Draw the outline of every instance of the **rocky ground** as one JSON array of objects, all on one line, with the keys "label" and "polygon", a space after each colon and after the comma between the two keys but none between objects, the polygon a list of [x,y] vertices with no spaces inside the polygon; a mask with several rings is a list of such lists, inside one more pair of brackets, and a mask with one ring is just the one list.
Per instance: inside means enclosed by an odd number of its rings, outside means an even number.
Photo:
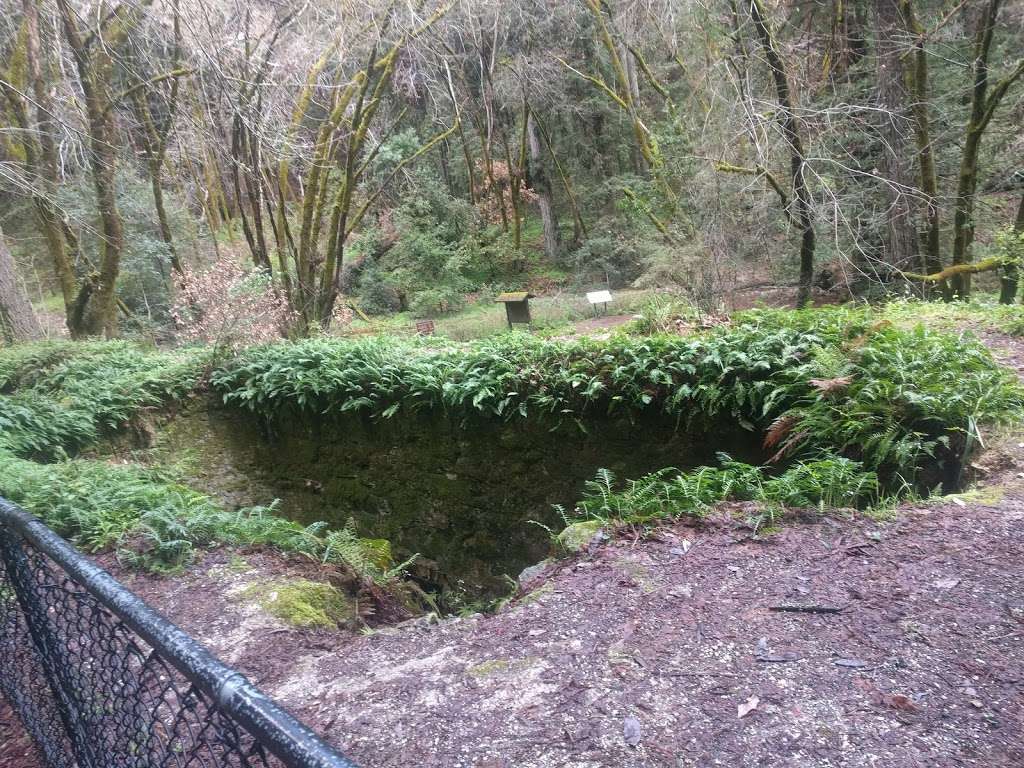
[{"label": "rocky ground", "polygon": [[[855,513],[793,516],[772,533],[756,535],[728,508],[700,526],[666,527],[643,539],[623,534],[535,573],[512,604],[496,614],[409,625],[367,633],[291,629],[239,597],[260,574],[301,571],[303,566],[266,553],[217,553],[180,579],[132,576],[130,586],[254,680],[356,761],[368,767],[429,766],[456,768],[759,766],[1024,766],[1024,435],[1003,435],[976,465],[980,486],[969,494],[906,507],[885,521]],[[988,333],[987,340],[1009,364],[1024,372],[1021,342]],[[28,768],[26,762],[6,762],[10,728],[0,709],[0,765]]]}]

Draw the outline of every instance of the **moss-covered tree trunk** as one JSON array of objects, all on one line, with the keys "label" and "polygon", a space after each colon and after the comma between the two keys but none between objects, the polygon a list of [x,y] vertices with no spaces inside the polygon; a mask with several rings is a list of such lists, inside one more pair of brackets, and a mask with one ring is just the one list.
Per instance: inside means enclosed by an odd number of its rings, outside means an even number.
[{"label": "moss-covered tree trunk", "polygon": [[[953,265],[970,264],[975,230],[974,211],[978,177],[978,160],[982,139],[996,109],[1011,85],[1024,74],[1024,61],[1019,62],[1011,73],[996,83],[989,93],[989,58],[1001,0],[987,0],[981,12],[975,34],[973,61],[973,79],[970,114],[965,134],[957,183],[954,214],[954,238],[952,258]],[[964,298],[970,294],[970,272],[963,272],[953,279],[953,287],[956,294]]]},{"label": "moss-covered tree trunk", "polygon": [[[932,145],[929,110],[929,71],[927,53],[924,47],[924,30],[917,19],[912,0],[901,0],[900,6],[907,31],[913,36],[912,59],[903,71],[907,81],[914,129],[920,188],[925,200],[926,233],[924,238],[922,264],[923,272],[931,274],[942,272],[943,264],[941,254],[940,227],[940,216],[937,178]],[[947,298],[949,294],[948,282],[942,281],[937,287]]]},{"label": "moss-covered tree trunk", "polygon": [[67,0],[56,0],[66,40],[71,51],[84,97],[88,132],[89,163],[101,225],[100,260],[98,269],[84,279],[70,313],[68,324],[72,334],[88,336],[101,334],[111,338],[118,335],[116,286],[124,244],[124,229],[116,198],[116,178],[118,138],[114,123],[114,101],[110,91],[113,68],[113,51],[122,44],[145,2],[134,8],[121,6],[97,22],[97,26],[85,39],[79,27],[78,15]]}]

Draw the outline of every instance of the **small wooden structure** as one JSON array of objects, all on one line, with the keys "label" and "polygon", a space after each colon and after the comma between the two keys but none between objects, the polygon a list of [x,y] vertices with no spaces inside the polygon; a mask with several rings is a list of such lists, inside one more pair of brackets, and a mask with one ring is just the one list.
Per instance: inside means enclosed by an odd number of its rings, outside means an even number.
[{"label": "small wooden structure", "polygon": [[418,335],[425,336],[434,335],[435,331],[435,326],[433,320],[420,320],[415,323],[415,330]]},{"label": "small wooden structure", "polygon": [[514,324],[523,324],[530,325],[531,319],[529,304],[529,299],[534,297],[532,293],[524,292],[510,292],[502,293],[495,299],[496,303],[503,303],[505,306],[508,325],[511,329]]}]

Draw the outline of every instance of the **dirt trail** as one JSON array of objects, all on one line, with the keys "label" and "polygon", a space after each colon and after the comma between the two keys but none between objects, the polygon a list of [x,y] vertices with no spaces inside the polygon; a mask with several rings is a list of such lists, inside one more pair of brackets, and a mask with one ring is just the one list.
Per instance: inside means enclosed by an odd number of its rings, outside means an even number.
[{"label": "dirt trail", "polygon": [[[678,524],[643,540],[619,538],[556,564],[532,579],[519,599],[500,613],[381,631],[368,635],[287,629],[234,598],[249,578],[227,553],[214,554],[199,568],[173,581],[136,576],[133,588],[232,662],[350,756],[369,768],[420,766],[452,768],[630,768],[700,766],[1024,766],[1024,479],[1024,435],[1002,441],[981,458],[979,490],[963,497],[903,508],[893,521],[877,521],[855,513],[788,521],[775,535],[755,536],[725,512],[697,528]],[[985,338],[1007,363],[1024,373],[1024,344],[988,333]],[[266,553],[245,556],[257,570],[292,568]]]}]

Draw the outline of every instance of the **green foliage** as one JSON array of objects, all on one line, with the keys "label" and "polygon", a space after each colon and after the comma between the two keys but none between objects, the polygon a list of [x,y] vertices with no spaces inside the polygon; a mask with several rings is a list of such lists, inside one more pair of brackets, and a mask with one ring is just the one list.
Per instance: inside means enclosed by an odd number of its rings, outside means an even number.
[{"label": "green foliage", "polygon": [[634,318],[625,330],[629,333],[637,335],[648,335],[660,333],[672,333],[678,331],[680,326],[697,319],[699,313],[690,303],[674,296],[662,294],[653,294],[637,311]]},{"label": "green foliage", "polygon": [[606,282],[613,287],[621,287],[630,284],[642,274],[646,262],[653,257],[660,246],[643,237],[636,237],[617,227],[597,230],[576,249],[568,258],[569,265],[584,283],[597,281]]},{"label": "green foliage", "polygon": [[156,353],[125,342],[101,342],[85,344],[43,342],[0,349],[0,393],[18,387],[12,394],[0,394],[0,446],[20,456],[59,457],[97,440],[102,434],[122,427],[144,408],[156,406],[186,397],[195,389],[209,357],[206,351],[196,349],[169,353]]},{"label": "green foliage", "polygon": [[705,466],[684,472],[667,468],[630,481],[622,488],[618,487],[611,472],[602,468],[586,486],[583,499],[577,504],[576,513],[579,517],[606,522],[644,523],[662,519],[704,515],[712,505],[724,501],[754,501],[770,506],[832,508],[869,505],[877,499],[879,485],[876,473],[864,470],[860,463],[840,456],[823,456],[812,461],[798,462],[777,476],[771,476],[766,468],[735,461],[726,455],[719,454],[720,467]]},{"label": "green foliage", "polygon": [[[53,529],[91,552],[114,546],[136,533],[142,519],[162,520],[203,521],[222,513],[208,497],[173,482],[159,473],[134,467],[80,460],[40,464],[14,457],[0,450],[0,494],[40,517]],[[153,564],[172,565],[186,561],[190,556],[192,547],[200,538],[193,534],[187,541],[183,536],[173,542],[166,535],[161,546],[148,551]],[[191,526],[198,531],[200,522]]]},{"label": "green foliage", "polygon": [[994,295],[975,294],[969,300],[950,302],[933,302],[910,299],[891,301],[879,310],[882,316],[901,326],[912,327],[923,322],[936,330],[958,333],[967,328],[981,328],[1016,336],[1024,336],[1024,304],[999,304]]},{"label": "green foliage", "polygon": [[[121,260],[117,288],[119,298],[130,308],[137,322],[163,324],[169,320],[171,277],[170,252],[160,233],[150,182],[130,169],[124,169],[117,177],[117,205],[125,226],[125,247]],[[59,188],[59,205],[73,222],[92,222],[95,217],[95,192],[87,174],[77,174]],[[180,256],[186,258],[192,255],[197,225],[188,212],[188,206],[183,205],[169,189],[165,194],[165,204],[173,238]],[[100,233],[92,227],[82,227],[79,231],[83,251],[95,264],[99,264],[101,250]]]},{"label": "green foliage", "polygon": [[[732,463],[671,477],[662,472],[630,494],[629,505],[643,516],[663,515],[665,509],[699,509],[719,498],[761,498],[788,505],[860,503],[877,492],[873,472],[884,489],[934,486],[936,467],[955,472],[978,437],[979,425],[1018,418],[1024,405],[1021,386],[976,340],[883,322],[872,310],[829,309],[798,312],[766,310],[741,314],[734,325],[696,336],[613,337],[605,340],[547,340],[511,333],[468,344],[377,338],[351,342],[324,338],[250,348],[210,372],[210,386],[225,402],[274,420],[300,414],[362,413],[377,419],[428,409],[466,417],[571,421],[585,429],[589,419],[657,413],[696,430],[739,424],[767,443],[779,466],[788,468],[779,478]],[[189,561],[196,549],[216,543],[272,546],[348,567],[373,583],[393,579],[396,570],[381,542],[365,542],[350,528],[332,532],[283,520],[267,508],[232,512],[156,473],[74,460],[43,466],[16,457],[60,458],[125,425],[141,410],[184,398],[199,387],[209,360],[203,351],[157,352],[117,342],[29,345],[0,351],[0,389],[14,392],[0,395],[0,493],[24,504],[90,549],[119,542],[126,557],[148,567],[173,567]],[[612,500],[616,494],[608,477],[604,493]],[[611,500],[604,514],[620,514]]]},{"label": "green foliage", "polygon": [[362,236],[357,248],[365,255],[358,265],[347,270],[345,289],[358,294],[365,312],[381,314],[407,306],[417,316],[434,316],[451,313],[465,306],[465,294],[496,278],[493,256],[488,250],[490,237],[479,225],[475,210],[466,202],[450,196],[442,182],[427,172],[421,170],[415,174],[416,182],[396,209],[392,218],[393,235],[386,237],[380,231]]},{"label": "green foliage", "polygon": [[392,556],[390,544],[387,540],[361,538],[357,536],[354,521],[350,519],[343,529],[328,532],[324,537],[320,558],[322,562],[346,566],[361,578],[379,585],[388,584],[403,573],[419,556],[415,555],[396,566]]},{"label": "green foliage", "polygon": [[1020,387],[979,342],[921,329],[903,330],[879,320],[870,310],[829,309],[798,312],[768,310],[742,314],[735,325],[696,337],[663,336],[598,340],[544,341],[513,333],[465,345],[425,346],[421,343],[382,338],[353,342],[318,340],[250,349],[212,374],[212,385],[225,401],[273,417],[304,410],[320,413],[360,412],[387,419],[402,411],[435,409],[507,419],[522,417],[577,420],[583,428],[587,417],[656,411],[697,428],[723,422],[737,423],[757,434],[768,434],[780,458],[812,458],[824,451],[847,455],[896,483],[913,482],[923,464],[957,459],[979,423],[1015,419],[1024,401]]},{"label": "green foliage", "polygon": [[395,565],[388,541],[359,538],[352,523],[338,531],[329,531],[323,523],[304,526],[273,514],[275,505],[227,511],[209,497],[180,484],[163,472],[134,465],[111,465],[101,461],[73,460],[44,465],[21,459],[0,450],[0,494],[43,519],[54,530],[90,552],[116,547],[120,558],[128,565],[154,571],[174,570],[193,561],[197,551],[211,546],[264,547],[305,555],[312,559],[344,567],[361,580],[384,586],[393,585],[415,558]]}]

